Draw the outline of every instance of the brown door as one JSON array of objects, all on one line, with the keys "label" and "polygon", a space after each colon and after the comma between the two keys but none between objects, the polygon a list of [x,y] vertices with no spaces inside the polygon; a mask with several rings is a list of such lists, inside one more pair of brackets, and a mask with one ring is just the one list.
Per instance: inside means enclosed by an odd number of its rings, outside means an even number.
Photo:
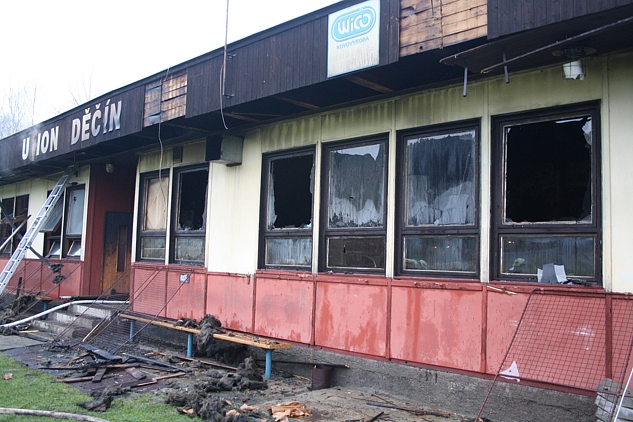
[{"label": "brown door", "polygon": [[105,227],[103,265],[101,292],[106,292],[111,294],[118,293],[129,293],[129,288],[130,276],[129,272],[131,261],[131,247],[132,213],[110,212],[106,212],[105,221]]}]

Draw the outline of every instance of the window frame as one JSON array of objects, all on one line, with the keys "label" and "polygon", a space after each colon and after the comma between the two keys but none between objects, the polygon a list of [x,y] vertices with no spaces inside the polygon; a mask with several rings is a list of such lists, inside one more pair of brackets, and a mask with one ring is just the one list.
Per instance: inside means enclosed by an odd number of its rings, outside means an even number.
[{"label": "window frame", "polygon": [[[70,186],[65,190],[63,218],[62,221],[62,240],[61,244],[62,246],[61,253],[63,258],[80,260],[83,252],[83,231],[84,221],[86,217],[85,212],[87,197],[86,184]],[[73,208],[70,205],[70,201],[72,197],[72,191],[84,190],[84,194],[83,203],[81,209],[81,225],[82,229],[78,233],[68,234],[68,226],[70,223],[70,216],[69,214]],[[78,255],[68,255],[72,250],[78,251]],[[74,246],[79,242],[79,247]]]},{"label": "window frame", "polygon": [[[148,182],[153,179],[159,180],[159,184],[163,184],[159,179],[166,179],[167,192],[165,192],[165,205],[168,207],[170,203],[169,198],[170,193],[169,189],[171,178],[169,169],[162,169],[164,170],[144,173],[140,174],[139,187],[140,196],[138,210],[138,225],[137,230],[138,238],[136,242],[136,260],[140,262],[157,262],[164,263],[166,259],[168,250],[167,237],[167,232],[170,222],[166,220],[164,230],[144,230],[145,220],[145,213],[147,205],[148,186]],[[163,238],[165,241],[165,255],[161,258],[150,258],[142,256],[142,246],[144,238]],[[170,210],[166,209],[168,214]]]},{"label": "window frame", "polygon": [[[507,273],[502,272],[502,237],[515,235],[538,238],[543,237],[553,238],[574,237],[579,239],[583,237],[594,237],[594,276],[577,276],[571,277],[585,283],[602,285],[602,208],[601,175],[601,134],[600,105],[597,101],[578,104],[493,116],[491,123],[491,149],[492,153],[491,164],[491,230],[489,267],[491,281],[512,281],[537,282],[533,274]],[[553,121],[572,119],[590,115],[592,120],[591,163],[591,223],[576,224],[562,221],[554,222],[546,221],[513,223],[509,224],[503,222],[506,197],[506,157],[507,153],[505,131],[506,127]]]},{"label": "window frame", "polygon": [[[208,217],[209,191],[209,175],[210,171],[208,161],[204,163],[190,166],[186,166],[174,168],[172,179],[172,197],[168,204],[171,204],[171,221],[169,226],[170,234],[168,255],[170,264],[179,265],[204,266],[206,263],[206,237]],[[204,219],[205,223],[203,231],[194,231],[190,232],[183,230],[177,230],[180,211],[180,205],[181,185],[180,181],[181,175],[199,171],[206,171],[207,180],[205,196],[204,213]],[[203,256],[202,261],[190,260],[176,259],[176,243],[178,238],[195,238],[203,240]]]},{"label": "window frame", "polygon": [[[311,146],[282,151],[277,151],[263,154],[262,161],[262,171],[260,197],[260,219],[259,236],[258,269],[270,269],[304,271],[311,271],[313,262],[312,262],[314,247],[314,191],[316,172],[316,146]],[[310,208],[310,216],[311,226],[308,228],[283,228],[269,229],[268,224],[270,179],[272,166],[275,161],[308,156],[312,156],[312,179],[311,184],[312,194]],[[287,238],[300,239],[309,239],[311,243],[310,265],[293,265],[271,264],[266,264],[267,252],[267,241],[273,239],[289,239]]]},{"label": "window frame", "polygon": [[[394,248],[394,258],[395,274],[399,276],[424,276],[474,279],[480,276],[480,247],[481,237],[480,228],[481,208],[480,201],[481,179],[480,147],[481,137],[481,124],[480,119],[468,120],[406,130],[398,133],[397,142],[398,151],[396,159],[397,178],[396,183],[396,220]],[[474,130],[474,155],[473,160],[474,208],[473,225],[428,225],[410,226],[406,225],[407,199],[407,141],[417,137],[427,137],[447,135]],[[474,237],[476,246],[474,271],[449,271],[414,269],[408,269],[404,267],[405,240],[408,236],[424,238],[433,238],[440,237],[449,238],[453,236],[466,237]]]},{"label": "window frame", "polygon": [[[9,210],[5,208],[5,210],[10,216],[14,225],[18,228],[29,216],[28,212],[29,208],[29,194],[24,195],[18,195],[1,199],[4,208],[6,203],[11,201],[11,209]],[[26,223],[19,231],[19,235],[16,234],[0,253],[0,256],[10,257],[16,249],[21,239],[21,236],[25,236],[27,229]],[[5,231],[6,236],[3,235],[0,239],[0,245],[13,233],[13,229],[8,220],[0,224],[0,228]],[[0,213],[0,221],[5,219],[4,214]],[[26,201],[26,206],[24,207],[24,201]]]},{"label": "window frame", "polygon": [[[65,197],[66,193],[65,191],[61,198],[59,198],[55,205],[51,210],[46,222],[40,231],[44,234],[44,247],[42,255],[47,258],[54,258],[61,259],[62,255],[62,232],[65,210]],[[52,190],[47,192],[47,198],[51,195]],[[55,221],[55,224],[51,228],[51,221]],[[53,252],[53,245],[57,246]],[[55,251],[59,251],[59,253],[52,253]],[[55,220],[51,220],[51,218],[55,218]]]},{"label": "window frame", "polygon": [[[388,215],[389,159],[389,149],[390,141],[388,132],[367,137],[358,138],[326,143],[322,144],[321,184],[320,224],[319,239],[319,251],[318,268],[319,272],[385,274],[387,270],[387,247],[388,243],[387,234]],[[337,150],[348,149],[378,144],[382,144],[384,149],[383,192],[382,227],[329,228],[329,224],[331,161],[330,152]],[[351,267],[342,267],[328,266],[328,239],[345,238],[355,239],[382,238],[384,242],[383,254],[384,268]]]}]

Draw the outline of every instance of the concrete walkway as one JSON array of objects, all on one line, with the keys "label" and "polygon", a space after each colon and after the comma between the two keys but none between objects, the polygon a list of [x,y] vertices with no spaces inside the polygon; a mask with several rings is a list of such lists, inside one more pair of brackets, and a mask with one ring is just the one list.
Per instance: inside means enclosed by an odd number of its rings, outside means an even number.
[{"label": "concrete walkway", "polygon": [[42,342],[27,338],[14,335],[6,336],[0,335],[0,351],[4,351],[19,348],[27,347],[37,345],[41,345]]}]

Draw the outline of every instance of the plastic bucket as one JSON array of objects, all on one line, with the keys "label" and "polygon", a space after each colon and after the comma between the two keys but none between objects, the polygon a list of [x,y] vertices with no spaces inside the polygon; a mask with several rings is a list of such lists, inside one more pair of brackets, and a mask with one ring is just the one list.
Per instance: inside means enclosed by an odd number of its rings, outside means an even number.
[{"label": "plastic bucket", "polygon": [[332,367],[328,365],[316,364],[312,369],[312,384],[311,389],[314,390],[329,388],[331,381]]}]

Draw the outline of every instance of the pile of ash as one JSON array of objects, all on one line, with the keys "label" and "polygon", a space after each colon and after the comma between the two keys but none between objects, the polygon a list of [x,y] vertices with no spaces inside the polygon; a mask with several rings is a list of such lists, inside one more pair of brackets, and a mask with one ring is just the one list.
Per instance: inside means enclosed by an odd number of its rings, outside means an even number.
[{"label": "pile of ash", "polygon": [[232,403],[213,393],[236,389],[243,391],[247,390],[266,389],[268,384],[263,380],[262,371],[256,364],[254,359],[249,357],[240,364],[235,373],[228,373],[217,370],[212,370],[204,373],[205,380],[195,384],[193,388],[182,388],[167,393],[166,403],[179,407],[183,412],[199,416],[205,421],[220,422],[238,422],[256,420],[267,420],[265,415],[252,408],[243,406],[239,408],[234,407]]}]

